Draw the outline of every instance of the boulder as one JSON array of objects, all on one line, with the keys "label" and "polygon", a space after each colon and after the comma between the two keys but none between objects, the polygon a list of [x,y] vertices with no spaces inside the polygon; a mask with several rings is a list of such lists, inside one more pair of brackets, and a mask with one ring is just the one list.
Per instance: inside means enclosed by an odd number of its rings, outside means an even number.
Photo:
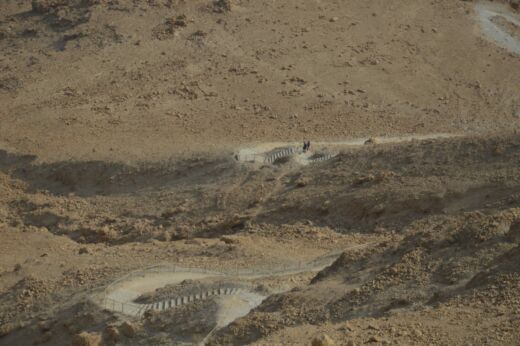
[{"label": "boulder", "polygon": [[72,346],[100,346],[101,344],[102,338],[100,334],[99,333],[91,332],[82,332],[80,333],[75,335],[72,339]]},{"label": "boulder", "polygon": [[112,325],[110,325],[106,327],[104,333],[105,340],[109,343],[117,343],[120,339],[120,333],[116,326]]},{"label": "boulder", "polygon": [[326,334],[322,334],[322,335],[315,337],[312,341],[311,345],[314,346],[332,346],[334,345],[334,341],[327,335]]},{"label": "boulder", "polygon": [[0,338],[8,335],[12,332],[18,328],[13,324],[11,323],[6,323],[4,324],[0,324]]},{"label": "boulder", "polygon": [[135,337],[138,331],[138,326],[130,322],[126,321],[119,326],[119,329],[120,333],[129,338],[131,338]]},{"label": "boulder", "polygon": [[378,140],[376,138],[372,137],[368,139],[364,142],[365,145],[376,144],[378,143]]}]

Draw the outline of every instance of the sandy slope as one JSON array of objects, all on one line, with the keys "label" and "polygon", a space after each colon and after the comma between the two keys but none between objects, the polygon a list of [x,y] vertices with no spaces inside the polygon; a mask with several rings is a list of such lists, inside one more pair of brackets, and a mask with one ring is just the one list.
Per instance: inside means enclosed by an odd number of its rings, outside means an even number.
[{"label": "sandy slope", "polygon": [[238,1],[231,11],[216,12],[210,1],[120,1],[113,3],[91,1],[89,6],[52,7],[33,14],[29,1],[4,2],[0,17],[0,50],[0,94],[2,127],[0,142],[7,149],[38,154],[40,160],[73,159],[133,160],[147,158],[161,159],[186,150],[208,150],[255,141],[342,140],[355,137],[441,132],[484,132],[517,126],[519,113],[518,94],[520,63],[518,56],[484,38],[473,3],[460,1],[393,1],[390,7],[386,1],[322,1],[274,3],[270,1]]},{"label": "sandy slope", "polygon": [[[214,345],[308,344],[325,333],[338,344],[455,345],[515,345],[520,338],[519,254],[520,228],[520,138],[516,130],[520,115],[520,59],[506,34],[516,38],[518,9],[485,2],[446,0],[345,1],[195,0],[4,0],[0,4],[0,345],[93,345],[160,345],[206,343]],[[95,302],[117,278],[161,263],[188,268],[207,268],[219,272],[263,270],[264,274],[247,280],[256,295],[268,298],[246,315],[223,326],[249,309],[245,301],[210,299],[159,312],[149,311],[140,319],[102,308]],[[149,297],[184,278],[151,274],[118,286],[115,296],[130,301],[144,293]],[[240,154],[268,154],[281,146],[298,145],[305,139],[313,141],[312,151],[304,156],[250,164]],[[332,265],[318,272],[282,271],[330,254],[342,254]],[[300,165],[321,152],[334,154],[329,160]],[[183,290],[198,284],[184,280]]]}]

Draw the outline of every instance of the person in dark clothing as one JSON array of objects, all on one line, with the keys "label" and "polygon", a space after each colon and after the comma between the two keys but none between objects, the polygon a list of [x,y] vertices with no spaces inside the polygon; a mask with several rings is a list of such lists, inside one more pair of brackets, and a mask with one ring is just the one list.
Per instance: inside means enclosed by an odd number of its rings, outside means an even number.
[{"label": "person in dark clothing", "polygon": [[310,150],[310,141],[304,141],[303,150],[304,153]]}]

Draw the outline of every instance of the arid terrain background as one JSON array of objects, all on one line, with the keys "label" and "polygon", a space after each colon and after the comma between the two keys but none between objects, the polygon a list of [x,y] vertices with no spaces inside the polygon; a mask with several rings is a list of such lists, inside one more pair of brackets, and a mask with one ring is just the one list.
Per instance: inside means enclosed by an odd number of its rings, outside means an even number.
[{"label": "arid terrain background", "polygon": [[[286,0],[0,0],[0,345],[280,345],[520,345],[520,112],[520,11],[518,1],[404,0]],[[311,140],[311,152],[298,151],[303,140]]]}]

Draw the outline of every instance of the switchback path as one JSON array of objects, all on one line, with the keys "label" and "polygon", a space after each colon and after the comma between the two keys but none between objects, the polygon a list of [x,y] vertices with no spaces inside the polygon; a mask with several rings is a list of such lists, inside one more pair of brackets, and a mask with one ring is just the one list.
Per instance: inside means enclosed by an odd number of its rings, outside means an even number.
[{"label": "switchback path", "polygon": [[241,162],[255,162],[271,164],[277,160],[287,157],[293,156],[297,162],[303,165],[324,161],[333,158],[343,148],[363,146],[367,141],[371,140],[378,144],[401,143],[416,140],[427,140],[456,137],[461,136],[456,134],[434,133],[434,134],[387,137],[358,138],[344,141],[330,141],[332,142],[323,141],[311,142],[311,150],[304,153],[302,149],[302,143],[296,142],[275,142],[246,145],[238,151],[234,156]]}]

